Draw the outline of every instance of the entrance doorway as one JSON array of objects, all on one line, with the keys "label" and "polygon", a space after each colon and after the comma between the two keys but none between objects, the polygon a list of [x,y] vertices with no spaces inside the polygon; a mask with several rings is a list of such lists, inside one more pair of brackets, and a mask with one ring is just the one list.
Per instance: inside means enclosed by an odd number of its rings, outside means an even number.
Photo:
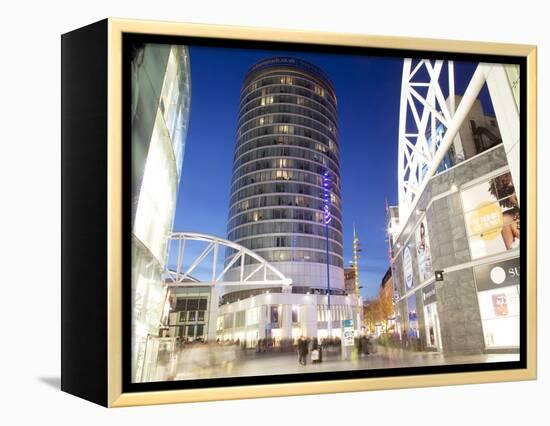
[{"label": "entrance doorway", "polygon": [[442,350],[440,327],[439,319],[437,309],[437,303],[436,302],[424,305],[424,311],[426,338],[426,343],[428,347],[435,349],[438,351]]}]

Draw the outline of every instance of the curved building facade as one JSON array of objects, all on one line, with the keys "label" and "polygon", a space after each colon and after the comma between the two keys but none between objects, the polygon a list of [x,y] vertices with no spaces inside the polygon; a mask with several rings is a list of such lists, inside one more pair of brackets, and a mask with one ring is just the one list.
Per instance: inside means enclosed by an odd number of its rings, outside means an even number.
[{"label": "curved building facade", "polygon": [[[217,320],[216,337],[221,340],[237,340],[251,347],[262,344],[288,345],[302,335],[318,338],[340,337],[342,320],[353,319],[357,330],[360,326],[360,312],[355,295],[348,295],[344,289],[342,205],[340,186],[340,160],[337,123],[337,99],[333,85],[323,71],[308,62],[293,57],[275,57],[257,63],[246,73],[241,90],[227,228],[228,238],[258,253],[293,282],[289,288],[247,285],[228,287],[222,298]],[[225,278],[231,281],[254,274],[255,264],[231,268]],[[233,253],[227,252],[226,265],[231,262]]]},{"label": "curved building facade", "polygon": [[[337,99],[331,82],[320,69],[309,63],[295,58],[279,57],[262,61],[253,66],[246,75],[242,87],[238,120],[228,221],[228,239],[254,250],[293,280],[293,289],[308,288],[327,289],[325,207],[329,208],[331,217],[328,233],[328,244],[330,271],[330,286],[335,292],[344,290],[342,222],[339,152],[337,124]],[[324,189],[324,183],[330,186],[327,193]]]},{"label": "curved building facade", "polygon": [[165,372],[155,364],[158,341],[152,336],[159,336],[159,329],[165,325],[167,318],[165,299],[165,283],[162,275],[165,268],[168,235],[172,229],[186,140],[189,119],[191,98],[191,81],[189,51],[186,46],[155,44],[135,45],[132,54],[131,71],[132,97],[131,110],[132,180],[132,381],[145,382],[165,379]]}]

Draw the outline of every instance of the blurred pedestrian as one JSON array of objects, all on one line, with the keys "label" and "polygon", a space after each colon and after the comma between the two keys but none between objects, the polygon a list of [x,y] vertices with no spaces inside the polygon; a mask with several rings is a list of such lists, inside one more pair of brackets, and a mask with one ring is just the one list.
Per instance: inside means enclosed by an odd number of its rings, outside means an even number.
[{"label": "blurred pedestrian", "polygon": [[404,329],[402,333],[402,345],[404,349],[408,349],[409,345],[409,334],[407,330],[408,329]]},{"label": "blurred pedestrian", "polygon": [[360,341],[361,353],[364,354],[368,355],[369,353],[368,342],[369,344],[367,336],[363,335],[360,337]]},{"label": "blurred pedestrian", "polygon": [[318,339],[315,337],[312,342],[312,350],[311,355],[313,364],[314,363],[318,363],[322,362],[322,351],[321,347],[318,342]]},{"label": "blurred pedestrian", "polygon": [[300,364],[305,366],[307,361],[308,347],[308,342],[306,338],[302,335],[301,335],[298,341],[298,346],[299,362]]}]

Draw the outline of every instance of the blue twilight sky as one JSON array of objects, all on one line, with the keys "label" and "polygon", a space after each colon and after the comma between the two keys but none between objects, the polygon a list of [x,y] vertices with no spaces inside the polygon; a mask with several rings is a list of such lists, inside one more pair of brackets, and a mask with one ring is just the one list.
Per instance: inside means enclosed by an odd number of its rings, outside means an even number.
[{"label": "blue twilight sky", "polygon": [[[371,298],[376,295],[382,278],[389,265],[385,226],[385,203],[397,204],[397,161],[399,108],[403,59],[361,56],[190,46],[192,91],[191,112],[174,224],[174,230],[207,233],[225,238],[239,97],[242,81],[248,69],[259,60],[274,56],[294,56],[310,62],[324,70],[332,80],[338,100],[338,121],[341,158],[341,185],[343,205],[345,264],[353,258],[352,240],[354,222],[362,247],[360,262],[360,281],[363,297]],[[455,66],[456,94],[463,93],[476,64],[459,62]],[[486,112],[493,112],[486,94],[481,96]]]}]

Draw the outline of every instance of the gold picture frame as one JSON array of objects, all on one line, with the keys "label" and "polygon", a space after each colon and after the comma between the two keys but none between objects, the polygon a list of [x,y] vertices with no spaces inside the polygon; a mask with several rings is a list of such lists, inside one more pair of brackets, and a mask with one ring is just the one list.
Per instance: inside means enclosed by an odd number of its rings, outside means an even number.
[{"label": "gold picture frame", "polygon": [[[537,141],[537,46],[527,45],[350,34],[229,26],[131,20],[110,18],[104,21],[99,32],[104,33],[106,46],[106,148],[105,155],[106,187],[105,220],[106,262],[104,266],[106,281],[102,294],[105,300],[106,331],[100,338],[105,338],[105,376],[101,384],[103,396],[95,401],[111,407],[299,395],[435,386],[526,380],[534,380],[537,376],[537,342],[536,338],[537,300]],[[526,59],[527,116],[526,125],[526,149],[527,253],[521,253],[527,258],[526,289],[527,324],[526,343],[526,368],[437,374],[396,376],[271,384],[130,392],[123,392],[123,321],[122,317],[123,235],[123,176],[121,168],[123,161],[123,65],[123,35],[128,33],[172,37],[199,37],[215,39],[307,44],[416,51],[506,56]],[[69,377],[79,370],[74,366],[63,371],[62,388],[68,392],[94,400]],[[63,283],[64,303],[71,303],[72,297],[67,289],[73,285],[68,271]],[[67,345],[79,345],[68,328],[63,336]],[[68,308],[63,322],[71,321],[72,310]],[[63,192],[64,202],[71,203],[70,195]],[[67,353],[64,363],[76,355]],[[65,36],[77,34],[78,30]]]}]

